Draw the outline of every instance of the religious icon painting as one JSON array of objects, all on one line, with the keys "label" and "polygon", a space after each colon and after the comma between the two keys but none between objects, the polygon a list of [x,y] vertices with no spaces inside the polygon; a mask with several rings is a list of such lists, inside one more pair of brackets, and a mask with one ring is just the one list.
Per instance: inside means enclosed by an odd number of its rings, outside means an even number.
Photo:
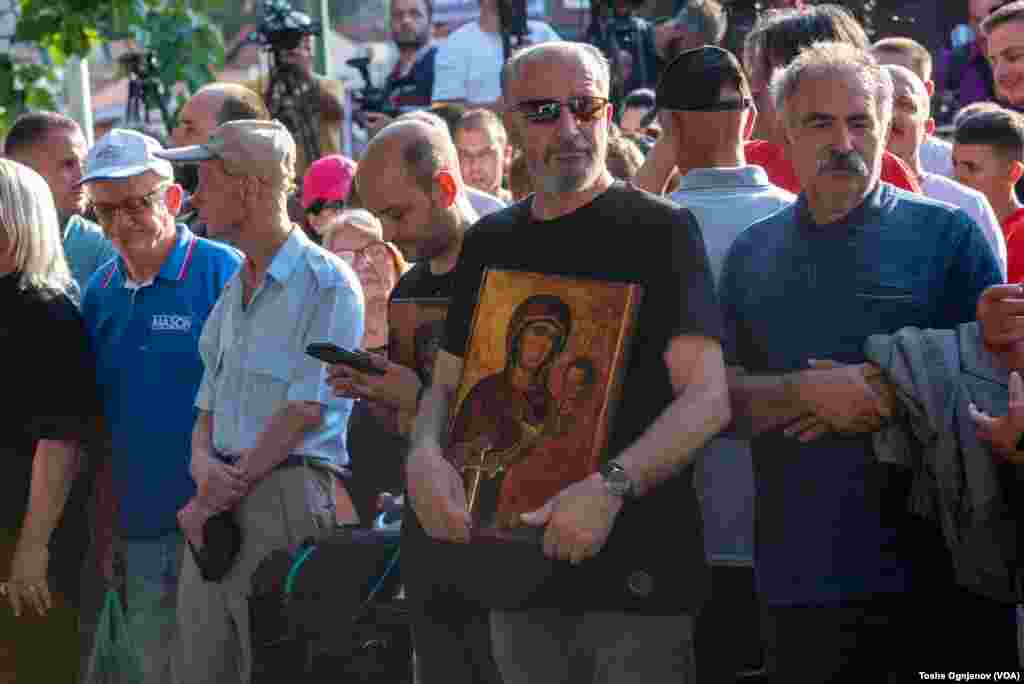
[{"label": "religious icon painting", "polygon": [[429,384],[435,358],[443,339],[445,320],[449,302],[448,298],[404,298],[392,300],[389,304],[388,313],[389,335],[389,358],[394,362],[415,370],[424,384]]},{"label": "religious icon painting", "polygon": [[520,514],[535,510],[567,486],[590,475],[603,463],[612,417],[619,394],[642,291],[640,285],[571,278],[525,272],[488,269],[485,274],[472,324],[462,375],[451,420],[446,456],[462,474],[475,529],[511,539],[536,535],[521,524]]}]

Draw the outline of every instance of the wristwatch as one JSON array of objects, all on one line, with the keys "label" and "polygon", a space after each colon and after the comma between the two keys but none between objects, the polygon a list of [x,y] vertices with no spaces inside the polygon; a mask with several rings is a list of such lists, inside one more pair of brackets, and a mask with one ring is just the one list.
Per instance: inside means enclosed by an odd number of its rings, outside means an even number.
[{"label": "wristwatch", "polygon": [[636,490],[635,485],[620,463],[615,460],[609,460],[601,466],[599,472],[603,478],[604,484],[608,492],[613,495],[622,498],[625,502],[636,498]]}]

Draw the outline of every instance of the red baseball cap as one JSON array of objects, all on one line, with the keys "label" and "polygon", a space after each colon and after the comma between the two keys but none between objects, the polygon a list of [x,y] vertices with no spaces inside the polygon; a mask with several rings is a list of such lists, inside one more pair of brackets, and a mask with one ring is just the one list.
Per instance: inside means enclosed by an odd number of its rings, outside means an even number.
[{"label": "red baseball cap", "polygon": [[342,155],[330,155],[318,159],[310,165],[304,177],[302,186],[303,194],[302,200],[303,208],[308,209],[316,200],[333,201],[338,200],[345,201],[349,195],[356,170],[355,162]]}]

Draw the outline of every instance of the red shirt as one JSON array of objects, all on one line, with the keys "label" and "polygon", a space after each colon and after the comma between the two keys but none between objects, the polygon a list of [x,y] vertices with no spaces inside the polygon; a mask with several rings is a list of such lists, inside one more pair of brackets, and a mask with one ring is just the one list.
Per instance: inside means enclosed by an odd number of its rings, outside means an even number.
[{"label": "red shirt", "polygon": [[1004,221],[1002,227],[1007,248],[1007,266],[1008,278],[1007,283],[1019,283],[1024,282],[1024,208],[1017,210]]},{"label": "red shirt", "polygon": [[[745,151],[747,163],[763,167],[772,183],[795,194],[799,193],[802,187],[793,165],[786,155],[783,146],[763,140],[750,140],[745,143]],[[902,160],[887,151],[883,155],[881,180],[882,180],[902,189],[921,194],[921,188],[914,175]]]}]

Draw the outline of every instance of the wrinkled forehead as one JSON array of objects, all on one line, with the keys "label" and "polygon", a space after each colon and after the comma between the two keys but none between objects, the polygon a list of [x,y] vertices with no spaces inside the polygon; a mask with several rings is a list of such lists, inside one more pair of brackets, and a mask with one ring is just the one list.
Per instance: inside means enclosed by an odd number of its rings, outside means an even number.
[{"label": "wrinkled forehead", "polygon": [[601,83],[601,74],[595,64],[577,52],[554,52],[526,60],[520,64],[518,77],[512,84],[512,94],[519,101],[534,99],[562,99],[575,95],[592,95],[607,96],[607,84]]}]

